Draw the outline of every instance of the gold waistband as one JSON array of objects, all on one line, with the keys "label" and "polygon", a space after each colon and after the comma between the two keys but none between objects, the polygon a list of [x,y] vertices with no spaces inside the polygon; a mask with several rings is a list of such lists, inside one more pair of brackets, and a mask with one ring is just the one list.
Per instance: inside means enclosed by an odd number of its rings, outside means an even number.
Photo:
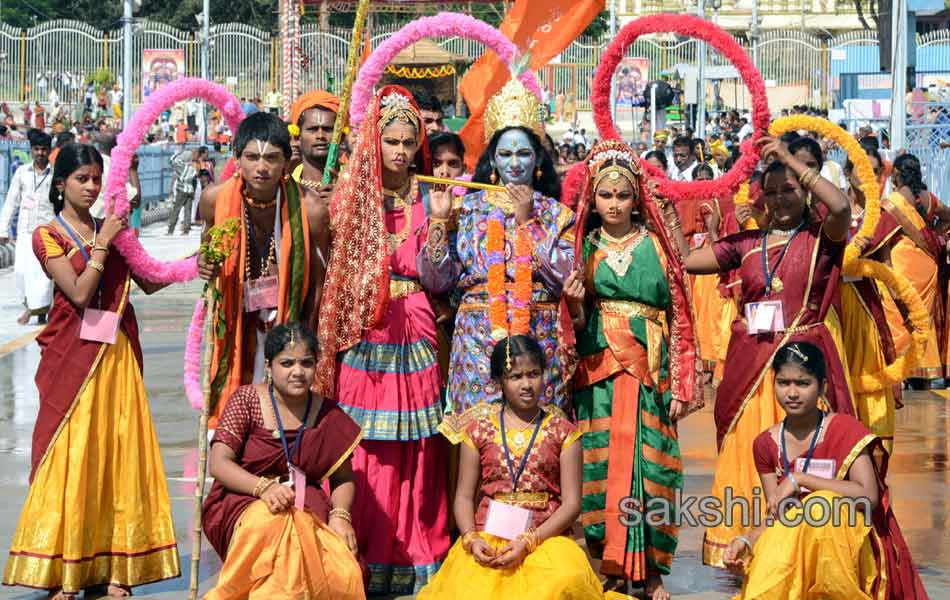
[{"label": "gold waistband", "polygon": [[390,279],[389,290],[390,299],[399,299],[424,290],[421,284],[418,280],[404,280]]},{"label": "gold waistband", "polygon": [[640,317],[653,321],[661,322],[665,322],[665,312],[655,307],[634,301],[606,300],[597,300],[596,305],[598,309],[605,313],[610,313],[620,315],[627,318]]},{"label": "gold waistband", "polygon": [[497,493],[492,498],[496,501],[518,506],[541,509],[546,507],[549,501],[550,495],[546,492],[515,492],[511,493]]}]

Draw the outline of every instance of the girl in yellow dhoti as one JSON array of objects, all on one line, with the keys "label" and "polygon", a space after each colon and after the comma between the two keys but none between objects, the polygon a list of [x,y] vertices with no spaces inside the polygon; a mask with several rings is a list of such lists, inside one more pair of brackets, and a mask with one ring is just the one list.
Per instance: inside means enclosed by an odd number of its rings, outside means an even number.
[{"label": "girl in yellow dhoti", "polygon": [[[903,235],[891,250],[891,260],[894,269],[909,279],[932,314],[938,311],[938,272],[936,259],[939,255],[939,247],[930,226],[935,216],[937,208],[922,181],[920,163],[914,155],[904,154],[894,161],[892,176],[894,190],[882,203],[882,207],[900,224]],[[924,353],[913,373],[913,383],[915,387],[924,387],[924,381],[941,377],[943,370],[936,329],[932,322],[928,332],[928,339]],[[883,296],[886,315],[898,354],[903,354],[909,346],[910,337],[904,324],[904,317],[889,295],[884,292]]]},{"label": "girl in yellow dhoti", "polygon": [[827,388],[824,358],[817,346],[802,341],[781,347],[773,361],[776,397],[786,414],[782,422],[760,433],[754,443],[755,465],[764,488],[769,514],[777,520],[771,525],[761,525],[745,535],[734,538],[725,552],[724,563],[733,571],[746,576],[742,591],[734,600],[777,600],[815,598],[826,600],[926,600],[927,596],[891,508],[885,480],[887,455],[878,438],[853,417],[820,411],[818,401]]},{"label": "girl in yellow dhoti", "polygon": [[[57,218],[33,231],[33,251],[54,283],[54,299],[47,326],[37,339],[42,353],[36,376],[40,407],[33,434],[31,483],[4,573],[3,583],[50,590],[49,599],[72,600],[85,588],[99,587],[111,597],[130,596],[131,587],[179,576],[179,562],[164,471],[142,379],[142,359],[137,322],[128,296],[132,279],[148,294],[162,287],[134,277],[123,257],[110,244],[125,224],[114,214],[97,221],[88,213],[102,186],[102,158],[93,146],[69,144],[61,148],[54,169],[50,197]],[[95,309],[104,314],[98,326],[90,326]]]},{"label": "girl in yellow dhoti", "polygon": [[[361,428],[333,402],[311,393],[315,370],[316,336],[296,323],[274,327],[263,344],[268,383],[239,387],[227,403],[212,442],[210,469],[216,481],[204,505],[202,527],[224,562],[217,585],[204,600],[288,599],[331,600],[360,600],[364,598],[363,579],[356,558],[357,544],[349,513],[355,490],[349,456],[361,439]],[[332,493],[328,497],[321,485],[327,479]]]}]

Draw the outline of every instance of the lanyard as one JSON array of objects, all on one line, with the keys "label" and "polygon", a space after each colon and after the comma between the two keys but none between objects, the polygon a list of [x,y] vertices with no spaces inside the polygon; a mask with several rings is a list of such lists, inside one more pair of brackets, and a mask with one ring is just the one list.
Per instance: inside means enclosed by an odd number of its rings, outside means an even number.
[{"label": "lanyard", "polygon": [[[81,242],[78,236],[78,233],[58,214],[56,217],[60,223],[71,237],[86,262],[90,261],[90,256],[85,249],[85,243]],[[95,227],[95,233],[98,233],[99,227],[99,223],[94,220]]]},{"label": "lanyard", "polygon": [[[807,472],[819,436],[824,416],[824,412],[819,410],[819,414],[815,431],[806,456],[806,460],[802,472]],[[780,429],[782,459],[784,472],[783,476],[787,476],[790,470],[790,467],[787,455],[785,439],[785,420],[783,419]]]},{"label": "lanyard", "polygon": [[288,447],[285,433],[279,413],[275,396],[272,382],[269,387],[269,393],[274,415],[278,428],[282,445],[288,465],[288,472],[290,472],[291,462],[291,456],[296,452],[305,431],[312,403],[312,395],[308,395],[308,399],[303,419],[295,440],[292,446]]},{"label": "lanyard", "polygon": [[37,170],[33,169],[33,192],[35,193],[38,189],[43,184],[50,173],[50,166],[43,170],[43,176],[37,185],[36,176],[36,171]]},{"label": "lanyard", "polygon": [[773,269],[769,270],[768,265],[767,247],[768,231],[763,235],[761,252],[762,258],[762,265],[765,282],[765,292],[767,296],[771,295],[772,287],[772,282],[779,267],[791,243],[802,229],[804,224],[799,224],[795,229],[785,244],[781,251]]},{"label": "lanyard", "polygon": [[512,480],[512,492],[517,492],[517,483],[522,474],[542,423],[544,419],[543,416],[538,421],[536,425],[530,441],[520,463],[517,473],[515,473],[513,463],[507,442],[504,418],[504,410],[505,406],[503,402],[500,414],[500,425],[502,441],[509,473]]}]

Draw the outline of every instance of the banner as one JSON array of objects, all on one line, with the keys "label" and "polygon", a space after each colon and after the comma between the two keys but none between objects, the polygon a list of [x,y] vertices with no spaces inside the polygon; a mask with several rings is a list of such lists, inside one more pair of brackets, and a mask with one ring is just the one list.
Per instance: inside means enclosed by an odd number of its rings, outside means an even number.
[{"label": "banner", "polygon": [[142,96],[143,100],[168,83],[184,77],[185,73],[185,49],[143,49],[142,64]]},{"label": "banner", "polygon": [[[515,43],[522,54],[531,53],[527,68],[537,71],[572,43],[575,39],[605,7],[605,0],[552,0],[542,1],[517,0],[498,29]],[[461,81],[459,87],[471,114],[460,133],[466,147],[466,164],[471,171],[486,145],[484,141],[483,113],[489,99],[502,88],[511,76],[510,69],[492,52],[486,52],[468,71]]]},{"label": "banner", "polygon": [[646,58],[637,58],[625,57],[619,64],[614,79],[616,107],[626,109],[643,106],[650,100],[645,97],[646,86],[649,81],[649,68],[650,60]]}]

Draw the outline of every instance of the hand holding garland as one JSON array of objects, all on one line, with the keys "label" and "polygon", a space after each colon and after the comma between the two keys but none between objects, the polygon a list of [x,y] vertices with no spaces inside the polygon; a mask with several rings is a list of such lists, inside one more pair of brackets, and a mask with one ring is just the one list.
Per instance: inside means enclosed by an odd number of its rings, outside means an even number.
[{"label": "hand holding garland", "polygon": [[571,272],[565,281],[562,293],[565,299],[575,331],[581,331],[586,325],[585,299],[586,293],[584,285],[584,275],[579,269]]},{"label": "hand holding garland", "polygon": [[506,185],[506,189],[511,200],[516,222],[519,226],[527,224],[533,218],[534,208],[534,190],[530,187],[526,185],[509,184]]}]

